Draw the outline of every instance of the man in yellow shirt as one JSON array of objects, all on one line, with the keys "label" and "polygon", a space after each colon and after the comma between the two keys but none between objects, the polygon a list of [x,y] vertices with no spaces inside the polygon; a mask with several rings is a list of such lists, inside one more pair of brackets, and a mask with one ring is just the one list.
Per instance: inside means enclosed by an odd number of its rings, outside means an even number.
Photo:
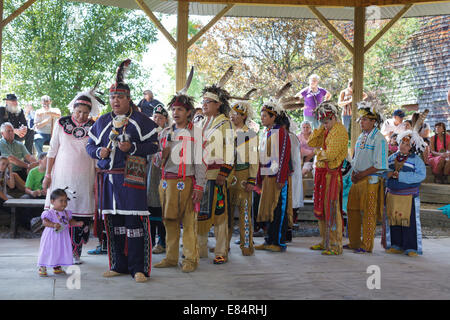
[{"label": "man in yellow shirt", "polygon": [[343,253],[342,238],[343,232],[342,209],[342,191],[343,187],[341,167],[343,162],[347,155],[348,136],[346,128],[338,119],[339,112],[338,107],[333,104],[328,102],[324,102],[316,109],[315,114],[317,119],[321,124],[319,128],[314,130],[308,141],[308,145],[315,148],[316,159],[317,161],[316,165],[314,182],[315,186],[314,191],[314,213],[319,221],[319,228],[322,238],[322,242],[309,248],[312,250],[321,250],[323,255],[339,255]]}]

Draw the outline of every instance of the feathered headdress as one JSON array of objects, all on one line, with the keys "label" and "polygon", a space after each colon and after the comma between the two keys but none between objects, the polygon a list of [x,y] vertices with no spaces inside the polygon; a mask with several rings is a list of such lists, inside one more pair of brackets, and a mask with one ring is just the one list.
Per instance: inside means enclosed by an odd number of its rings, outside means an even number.
[{"label": "feathered headdress", "polygon": [[330,118],[334,115],[336,117],[340,116],[339,115],[339,107],[333,103],[329,101],[324,101],[314,110],[315,118],[320,121],[321,120],[325,119]]},{"label": "feathered headdress", "polygon": [[126,94],[128,97],[130,94],[130,90],[129,86],[125,83],[125,78],[129,70],[130,64],[131,64],[131,60],[129,59],[125,59],[127,60],[122,61],[118,68],[117,67],[115,82],[110,88],[110,94]]},{"label": "feathered headdress", "polygon": [[370,102],[368,101],[361,101],[357,103],[358,110],[358,114],[361,116],[356,120],[359,121],[363,117],[376,120],[377,124],[380,125],[385,121],[385,117],[382,111],[382,107],[380,102],[376,100],[374,100]]},{"label": "feathered headdress", "polygon": [[187,95],[187,92],[189,88],[193,78],[194,71],[194,67],[192,66],[188,77],[185,86],[173,96],[171,100],[168,104],[169,110],[174,106],[180,106],[184,107],[188,110],[190,110],[194,109],[194,104],[195,102],[193,97]]},{"label": "feathered headdress", "polygon": [[[103,100],[97,94],[104,94],[98,91],[99,82],[97,82],[95,86],[91,89],[83,92],[78,93],[73,100],[69,103],[68,108],[72,114],[75,105],[80,104],[84,104],[90,106],[90,117],[97,117],[101,112],[105,104]],[[82,100],[79,97],[86,96],[90,98],[91,102]]]},{"label": "feathered headdress", "polygon": [[251,119],[255,118],[255,114],[252,106],[251,105],[250,101],[249,101],[252,94],[258,90],[256,88],[252,88],[251,90],[246,93],[243,97],[232,97],[230,98],[236,100],[231,104],[231,109],[240,114],[246,117],[245,123],[247,127],[257,132],[259,131],[259,125]]},{"label": "feathered headdress", "polygon": [[218,83],[208,87],[205,87],[202,92],[204,98],[208,98],[221,103],[220,109],[220,113],[228,115],[230,110],[229,101],[231,97],[229,93],[222,87],[226,84],[233,74],[235,69],[231,65],[225,73],[221,78]]},{"label": "feathered headdress", "polygon": [[409,141],[411,145],[411,148],[410,153],[416,153],[418,154],[423,152],[427,146],[428,145],[426,143],[416,130],[407,130],[398,134],[397,141],[398,144],[400,145],[402,141]]},{"label": "feathered headdress", "polygon": [[280,115],[284,110],[282,100],[283,97],[291,87],[293,83],[289,82],[288,82],[278,90],[275,96],[269,98],[269,100],[263,104],[261,111],[265,111],[273,115]]},{"label": "feathered headdress", "polygon": [[234,100],[231,106],[231,109],[242,115],[247,117],[248,121],[249,120],[254,118],[254,112],[252,107],[249,101],[252,94],[258,90],[254,88],[251,89],[251,90],[246,93],[243,97],[232,97],[230,98]]}]

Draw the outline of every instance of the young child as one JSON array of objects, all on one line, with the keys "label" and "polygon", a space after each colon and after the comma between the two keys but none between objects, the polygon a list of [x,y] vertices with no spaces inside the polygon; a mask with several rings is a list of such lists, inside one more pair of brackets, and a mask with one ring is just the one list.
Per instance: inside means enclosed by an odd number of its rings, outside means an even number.
[{"label": "young child", "polygon": [[15,189],[15,181],[14,176],[15,175],[11,174],[12,170],[12,166],[7,157],[1,156],[0,159],[0,206],[3,206],[3,203],[7,200],[8,200],[7,190],[7,186],[11,189]]},{"label": "young child", "polygon": [[22,196],[22,198],[35,199],[40,198],[45,200],[46,193],[43,189],[42,184],[46,171],[47,159],[47,153],[43,152],[38,157],[39,166],[34,168],[30,170],[29,174],[28,174],[25,186],[25,191],[26,195]]},{"label": "young child", "polygon": [[71,239],[68,225],[82,227],[84,222],[76,221],[72,218],[72,212],[64,209],[67,207],[68,198],[66,192],[62,189],[56,189],[50,194],[51,209],[44,211],[41,216],[45,228],[42,234],[41,238],[38,262],[40,276],[47,276],[47,272],[46,267],[53,267],[54,274],[66,274],[60,266],[69,266],[73,264],[73,260]]},{"label": "young child", "polygon": [[399,136],[395,133],[393,133],[390,137],[388,147],[388,156],[397,152],[398,150],[397,136]]}]

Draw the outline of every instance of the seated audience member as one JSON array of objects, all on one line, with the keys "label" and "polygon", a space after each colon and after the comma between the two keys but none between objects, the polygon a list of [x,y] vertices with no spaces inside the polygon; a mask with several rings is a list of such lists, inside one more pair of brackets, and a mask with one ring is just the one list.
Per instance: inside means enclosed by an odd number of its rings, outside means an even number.
[{"label": "seated audience member", "polygon": [[447,133],[445,124],[441,122],[435,124],[435,135],[431,137],[429,152],[427,156],[428,158],[428,164],[431,166],[433,174],[435,175],[435,182],[444,183],[447,179],[447,177],[450,173],[450,134]]},{"label": "seated audience member", "polygon": [[0,159],[0,206],[1,206],[3,210],[9,211],[9,208],[5,208],[3,207],[3,203],[11,197],[7,194],[7,188],[8,186],[11,190],[15,188],[15,180],[13,174],[11,174],[12,170],[12,166],[7,157],[1,156]]},{"label": "seated audience member", "polygon": [[31,127],[29,127],[23,110],[18,106],[17,97],[13,94],[7,94],[6,98],[4,98],[6,106],[4,107],[0,107],[0,125],[6,122],[8,122],[12,124],[14,131],[14,139],[21,142],[24,142],[27,149],[29,153],[33,153],[33,146],[34,132]]},{"label": "seated audience member", "polygon": [[29,129],[33,129],[34,125],[35,111],[33,105],[30,103],[25,104],[24,113],[27,123]]},{"label": "seated audience member", "polygon": [[34,137],[34,142],[36,149],[38,155],[43,152],[43,145],[50,142],[52,130],[52,125],[57,119],[61,117],[61,113],[59,109],[51,107],[51,98],[48,96],[44,96],[41,99],[42,107],[36,111],[34,120],[36,133]]},{"label": "seated audience member", "polygon": [[8,157],[8,159],[12,164],[12,171],[17,174],[15,181],[16,186],[19,190],[24,191],[25,189],[25,181],[29,170],[37,166],[38,164],[37,160],[30,154],[23,144],[15,140],[14,139],[14,129],[11,123],[6,122],[1,125],[0,129],[2,136],[0,140],[0,152],[2,156]]},{"label": "seated audience member", "polygon": [[200,106],[199,108],[195,108],[195,111],[192,122],[195,124],[198,124],[200,122],[204,119],[203,112],[202,108]]},{"label": "seated audience member", "polygon": [[45,176],[47,163],[47,153],[44,152],[39,155],[38,159],[39,165],[29,171],[26,181],[25,186],[25,192],[26,194],[21,197],[24,199],[45,199],[46,195],[46,190],[43,189],[42,184]]},{"label": "seated audience member", "polygon": [[398,134],[403,131],[404,131],[404,126],[403,120],[405,116],[405,113],[400,109],[398,109],[394,111],[393,116],[392,118],[385,121],[382,126],[381,132],[386,139],[388,139],[393,133],[397,133]]},{"label": "seated audience member", "polygon": [[412,121],[410,120],[405,120],[404,123],[404,130],[402,131],[411,130],[412,130]]}]

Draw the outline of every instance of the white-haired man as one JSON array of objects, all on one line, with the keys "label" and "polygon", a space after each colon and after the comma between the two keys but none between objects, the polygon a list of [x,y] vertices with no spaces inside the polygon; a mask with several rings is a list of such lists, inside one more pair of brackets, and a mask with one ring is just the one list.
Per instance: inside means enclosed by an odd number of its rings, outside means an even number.
[{"label": "white-haired man", "polygon": [[14,139],[14,128],[12,124],[8,122],[4,122],[0,127],[0,129],[2,136],[0,140],[0,152],[2,156],[8,157],[8,159],[12,164],[12,172],[17,173],[20,179],[16,179],[16,184],[19,189],[23,191],[25,190],[25,183],[27,176],[28,171],[33,168],[37,166],[39,163],[28,151],[24,145]]}]

